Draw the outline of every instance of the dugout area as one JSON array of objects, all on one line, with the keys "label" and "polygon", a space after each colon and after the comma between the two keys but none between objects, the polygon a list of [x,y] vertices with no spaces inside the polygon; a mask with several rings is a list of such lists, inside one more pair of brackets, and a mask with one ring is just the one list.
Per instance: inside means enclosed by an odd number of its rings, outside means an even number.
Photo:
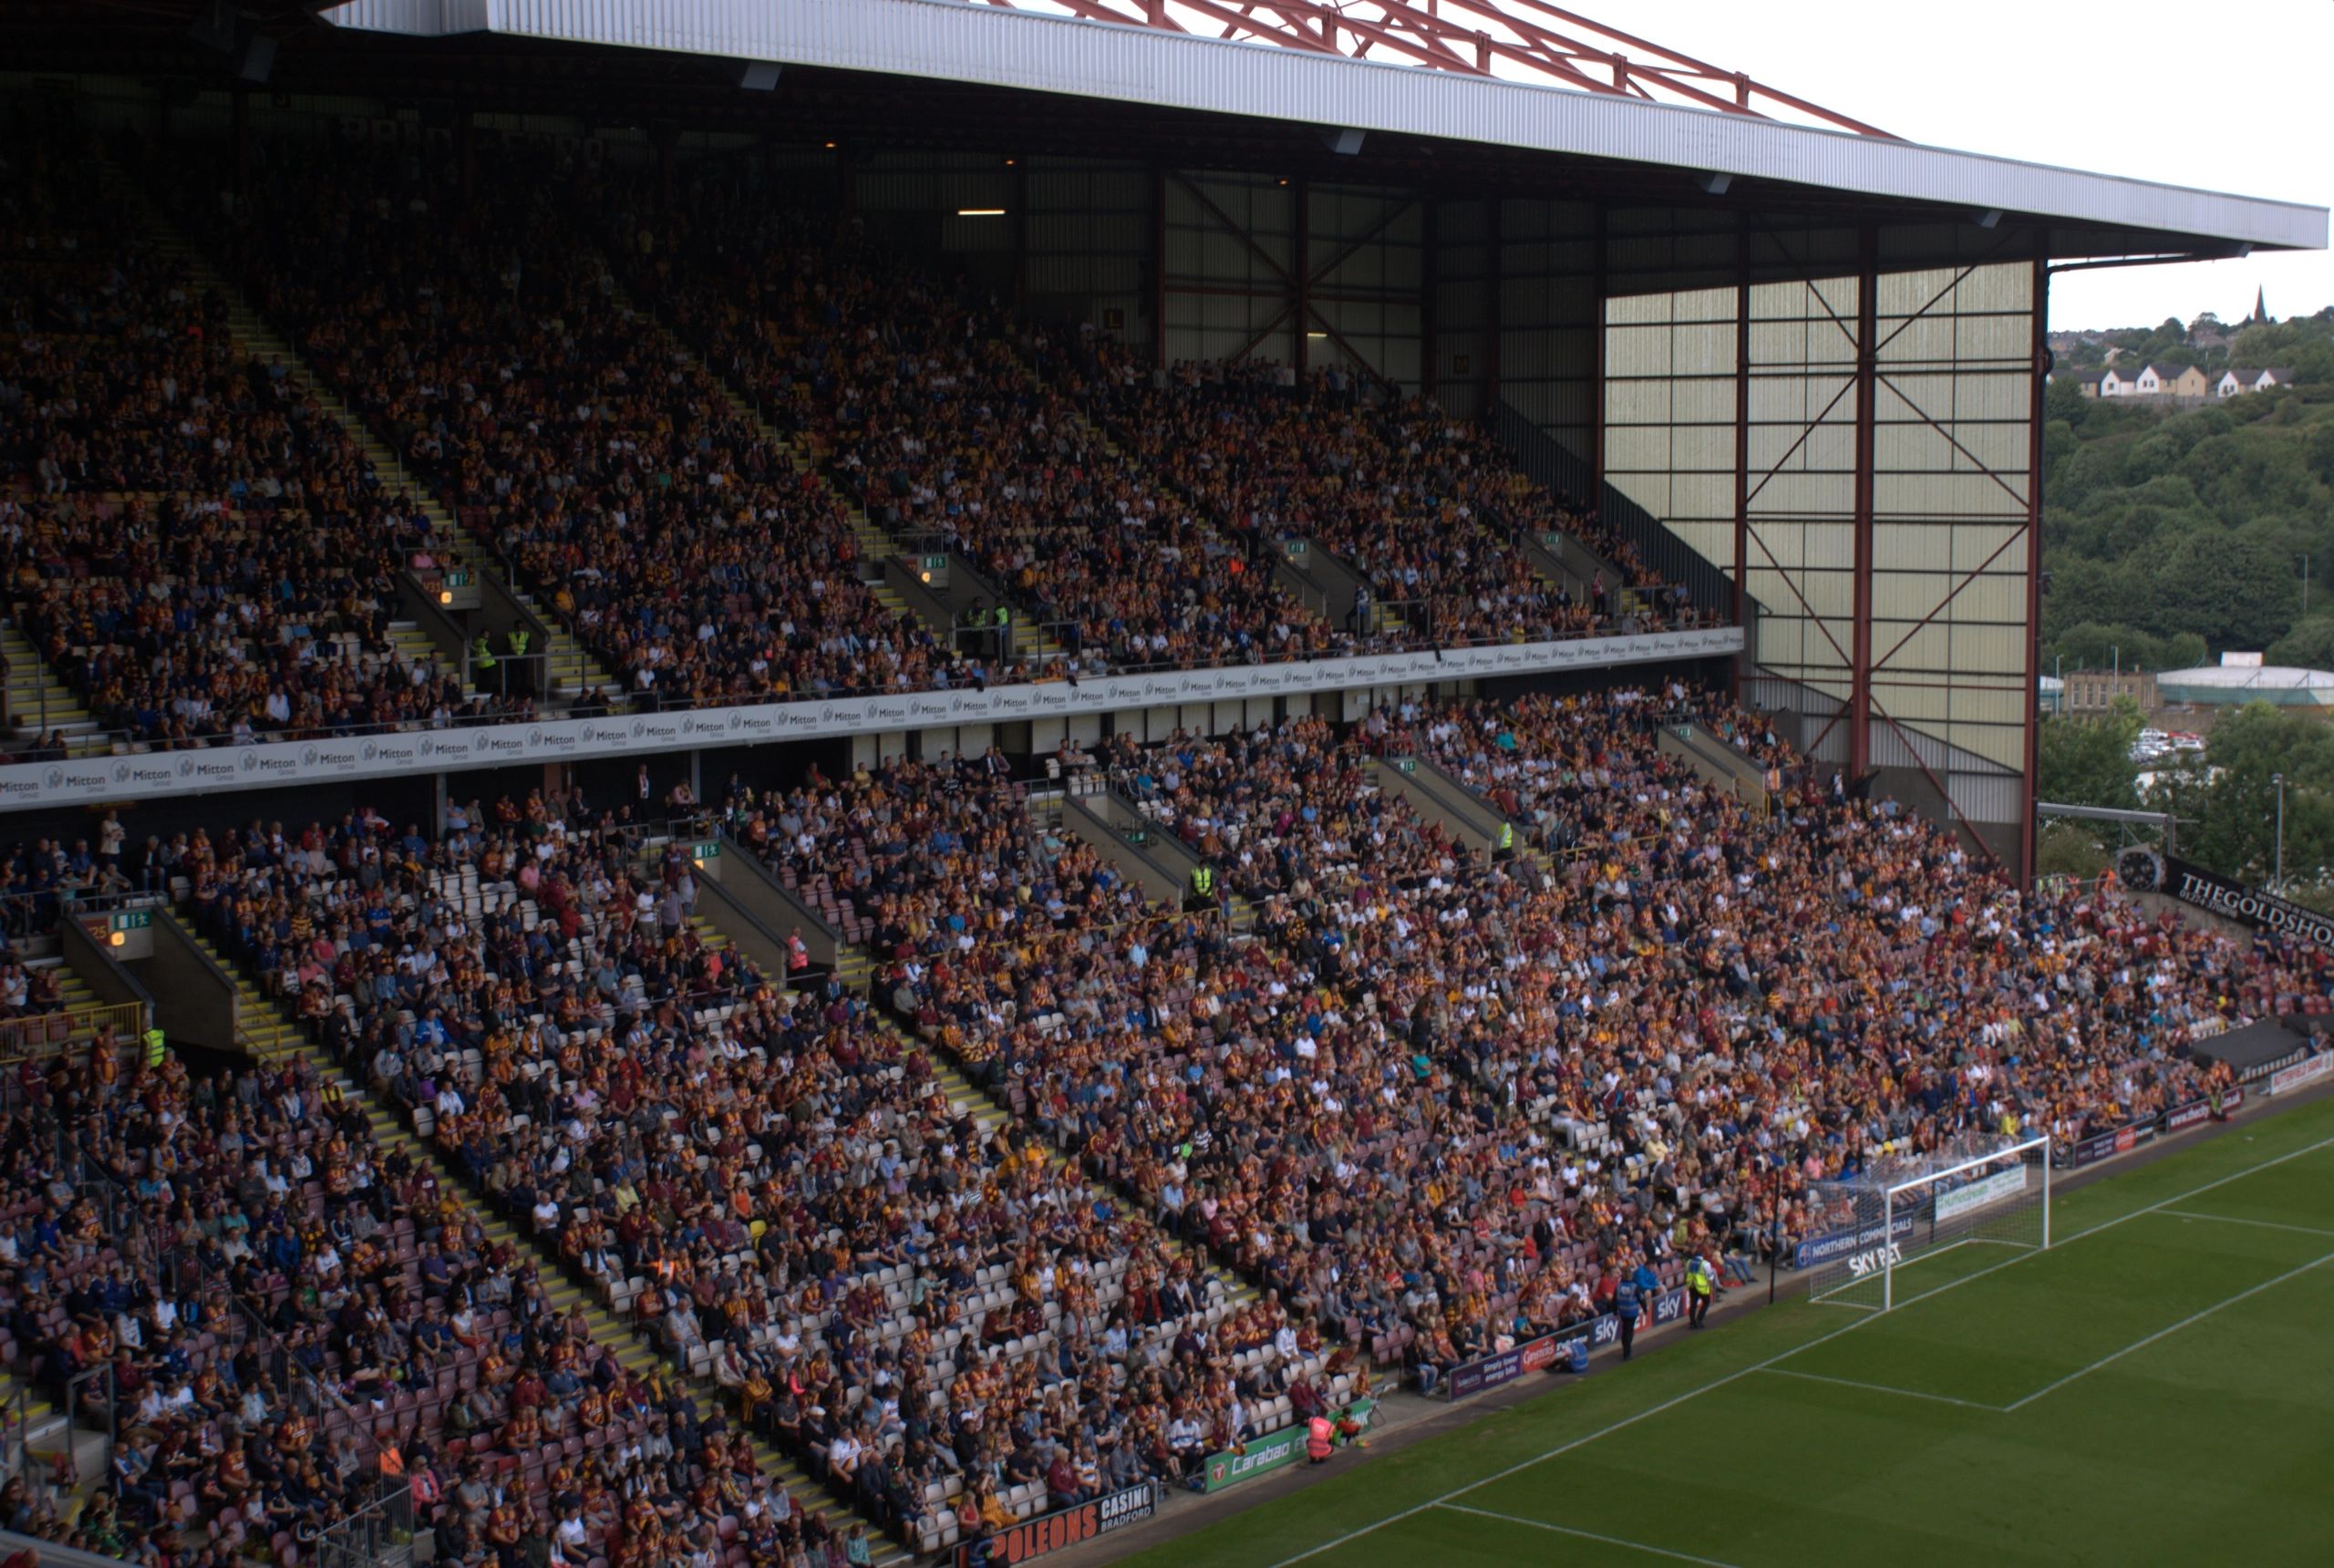
[{"label": "dugout area", "polygon": [[2325,211],[1916,146],[1737,77],[1610,77],[1526,70],[1487,44],[1480,71],[1419,20],[1363,59],[1321,5],[1284,5],[1293,36],[1254,24],[1235,41],[1176,26],[1168,5],[1090,0],[1039,10],[914,0],[701,0],[686,7],[440,0],[255,4],[208,35],[170,7],[98,1],[14,6],[0,23],[8,91],[67,100],[88,120],[163,138],[315,132],[467,159],[493,138],[538,139],[686,179],[694,160],[742,160],[785,202],[823,206],[986,282],[1041,318],[1119,335],[1163,362],[1250,357],[1385,380],[1493,426],[1535,479],[1596,500],[1647,561],[1749,634],[1739,686],[1804,752],[1963,830],[2019,868],[2031,861],[2040,560],[2043,331],[2051,269],[2323,246]]}]

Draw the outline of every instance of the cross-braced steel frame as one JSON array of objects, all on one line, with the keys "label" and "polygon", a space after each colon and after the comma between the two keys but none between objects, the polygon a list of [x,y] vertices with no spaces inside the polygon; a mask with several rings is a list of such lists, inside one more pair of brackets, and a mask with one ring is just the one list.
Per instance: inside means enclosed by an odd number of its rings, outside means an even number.
[{"label": "cross-braced steel frame", "polygon": [[1303,52],[1389,61],[1465,75],[1533,77],[1582,91],[1692,106],[1755,118],[1785,118],[1880,138],[1886,132],[1758,80],[1541,0],[986,0],[998,8],[1068,13],[1085,19],[1269,44]]}]

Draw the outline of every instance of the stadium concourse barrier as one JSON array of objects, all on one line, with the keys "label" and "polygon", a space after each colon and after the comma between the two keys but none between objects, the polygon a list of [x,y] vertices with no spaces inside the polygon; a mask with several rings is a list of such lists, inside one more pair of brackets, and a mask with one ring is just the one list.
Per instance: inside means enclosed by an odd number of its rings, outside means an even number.
[{"label": "stadium concourse barrier", "polygon": [[2334,1074],[2334,1051],[2322,1052],[2269,1074],[2266,1091],[2274,1096],[2295,1091]]},{"label": "stadium concourse barrier", "polygon": [[[1567,1362],[1575,1367],[1585,1366],[1585,1357],[1620,1344],[1619,1317],[1610,1313],[1513,1346],[1508,1350],[1454,1366],[1444,1376],[1437,1392],[1452,1402],[1513,1381],[1527,1373]],[[1686,1320],[1687,1291],[1674,1286],[1651,1295],[1640,1334]]]},{"label": "stadium concourse barrier", "polygon": [[981,1541],[959,1543],[945,1561],[955,1568],[1003,1568],[1082,1545],[1155,1517],[1163,1500],[1164,1486],[1154,1480],[1120,1490],[1065,1508],[1023,1520]]},{"label": "stadium concourse barrier", "polygon": [[1745,646],[1738,628],[1711,627],[1550,641],[1452,645],[1427,650],[1156,671],[986,686],[709,707],[361,733],[356,727],[322,738],[0,763],[0,810],[101,800],[127,801],[201,791],[396,777],[624,755],[884,733],[924,727],[1064,718],[1086,714],[1732,656]]},{"label": "stadium concourse barrier", "polygon": [[[1207,1456],[1198,1480],[1198,1491],[1209,1493],[1217,1492],[1295,1463],[1305,1455],[1308,1433],[1306,1422],[1298,1421],[1257,1439]],[[1368,1397],[1354,1399],[1333,1414],[1332,1419],[1349,1419],[1365,1429],[1373,1423],[1379,1402]]]},{"label": "stadium concourse barrier", "polygon": [[2241,1085],[2212,1099],[2196,1100],[2151,1117],[2138,1119],[2119,1127],[2094,1133],[2054,1150],[2053,1162],[2062,1169],[2081,1169],[2133,1150],[2159,1137],[2181,1133],[2233,1111],[2243,1104],[2246,1092]]}]

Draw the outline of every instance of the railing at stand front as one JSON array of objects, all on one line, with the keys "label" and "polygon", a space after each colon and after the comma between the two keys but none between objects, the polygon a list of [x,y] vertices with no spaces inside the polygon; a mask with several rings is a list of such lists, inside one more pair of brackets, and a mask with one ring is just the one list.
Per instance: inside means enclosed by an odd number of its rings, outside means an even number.
[{"label": "railing at stand front", "polygon": [[110,1025],[117,1039],[125,1043],[136,1040],[143,1026],[143,1010],[140,1005],[99,1003],[48,1013],[0,1020],[0,1066],[11,1066],[29,1060],[46,1060],[95,1037],[101,1029]]}]

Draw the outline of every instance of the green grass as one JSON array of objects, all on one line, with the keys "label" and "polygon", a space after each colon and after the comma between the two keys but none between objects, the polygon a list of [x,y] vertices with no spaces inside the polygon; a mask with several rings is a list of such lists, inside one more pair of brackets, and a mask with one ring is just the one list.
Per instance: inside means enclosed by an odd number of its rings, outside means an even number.
[{"label": "green grass", "polygon": [[1681,1561],[1752,1568],[1814,1563],[2161,1563],[2334,1561],[2334,1099],[2256,1121],[2133,1171],[2059,1194],[2050,1252],[1962,1248],[1932,1264],[1954,1283],[1885,1315],[1802,1302],[1761,1311],[1584,1380],[1399,1452],[1339,1457],[1340,1474],[1131,1559],[1133,1564],[1429,1568]]}]

